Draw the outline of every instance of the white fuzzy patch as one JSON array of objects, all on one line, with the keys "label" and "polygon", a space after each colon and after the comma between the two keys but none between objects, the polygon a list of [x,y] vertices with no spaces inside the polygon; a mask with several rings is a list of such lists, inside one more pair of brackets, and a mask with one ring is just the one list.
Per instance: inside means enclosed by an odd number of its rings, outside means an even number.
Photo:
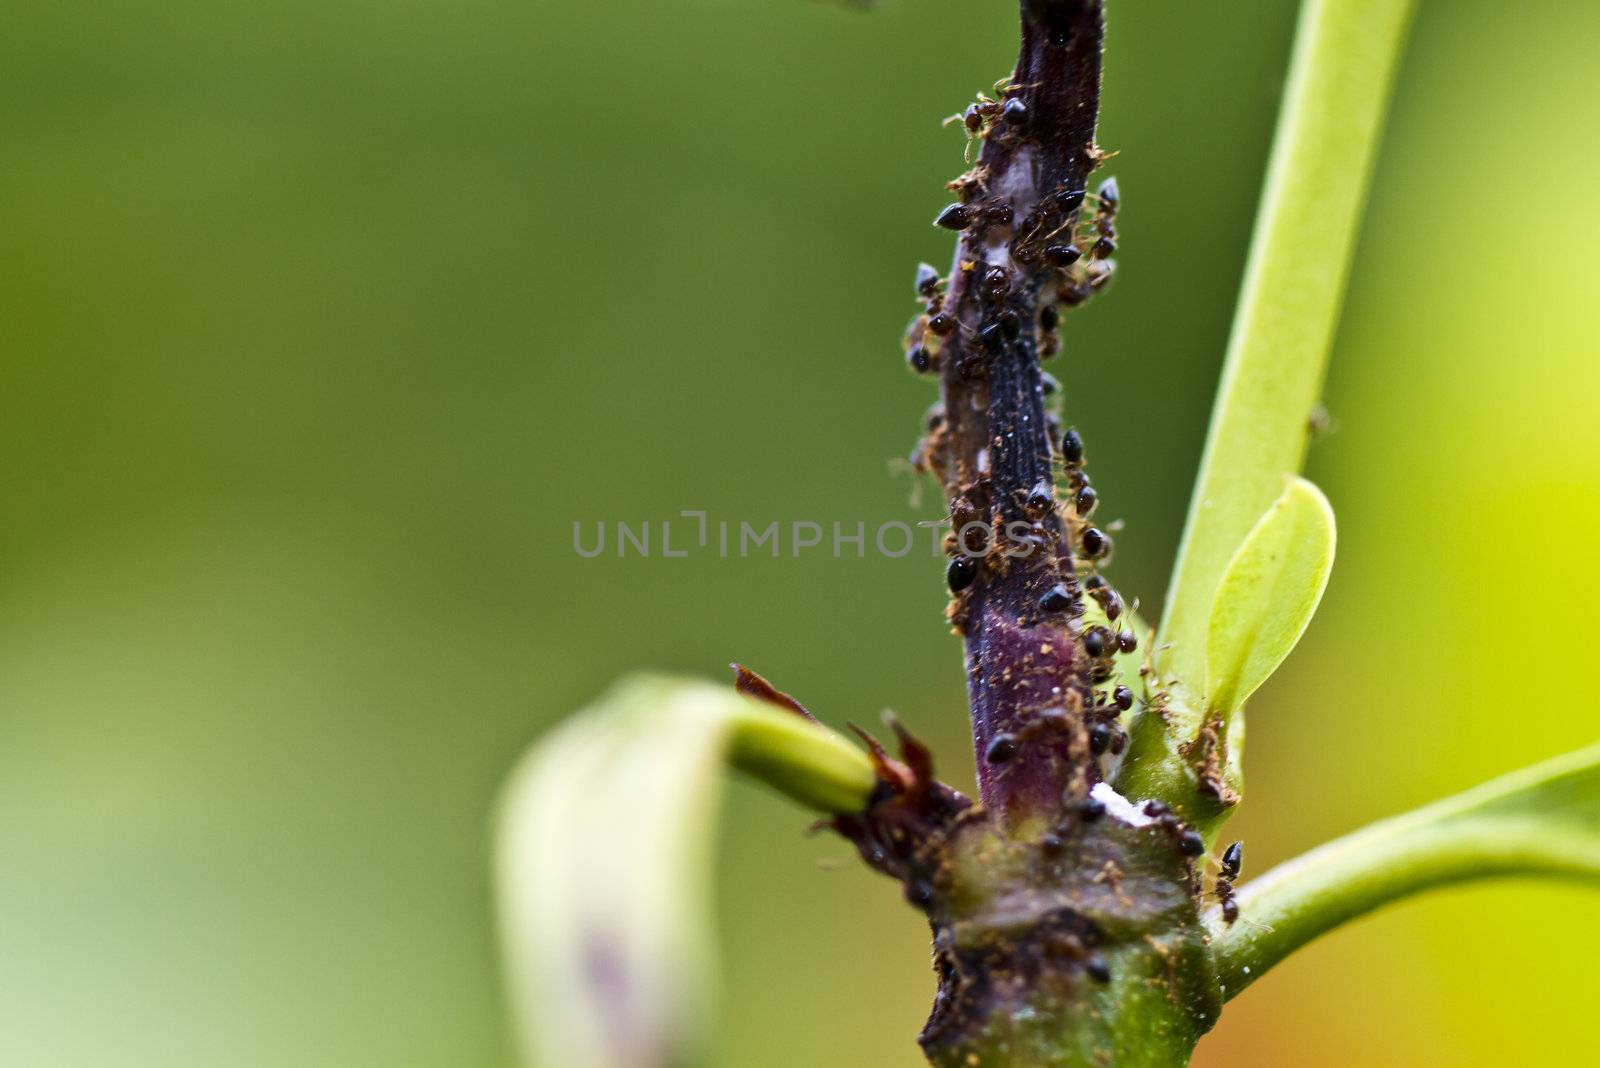
[{"label": "white fuzzy patch", "polygon": [[1137,806],[1116,791],[1107,782],[1101,781],[1092,788],[1090,797],[1105,804],[1107,813],[1124,823],[1136,827],[1145,827],[1155,822],[1153,818],[1145,814],[1141,806]]}]

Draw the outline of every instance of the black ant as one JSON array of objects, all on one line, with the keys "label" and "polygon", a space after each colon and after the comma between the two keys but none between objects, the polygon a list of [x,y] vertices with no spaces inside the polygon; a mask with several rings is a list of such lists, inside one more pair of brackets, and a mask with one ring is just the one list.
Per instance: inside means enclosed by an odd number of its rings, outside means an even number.
[{"label": "black ant", "polygon": [[1219,904],[1222,917],[1225,923],[1230,926],[1239,919],[1240,909],[1235,894],[1234,884],[1241,874],[1243,858],[1242,843],[1236,841],[1225,849],[1220,862],[1221,870],[1216,878],[1212,892]]},{"label": "black ant", "polygon": [[1145,802],[1142,808],[1143,813],[1152,820],[1173,839],[1181,855],[1194,860],[1204,855],[1206,846],[1203,838],[1199,832],[1185,824],[1166,802],[1156,799],[1152,799]]},{"label": "black ant", "polygon": [[[1114,178],[1108,178],[1090,199],[1082,190],[1063,190],[1046,199],[1046,203],[1055,206],[1053,211],[1039,217],[1021,243],[1029,255],[1041,255],[1057,272],[1056,302],[1067,308],[1077,307],[1110,285],[1115,266],[1112,257],[1117,247],[1115,223],[1121,196]],[[1045,218],[1050,218],[1054,228],[1041,235]]]},{"label": "black ant", "polygon": [[1002,119],[1014,126],[1022,126],[1026,121],[1028,109],[1021,99],[1009,95],[1034,86],[1014,84],[1008,76],[996,82],[993,87],[994,98],[979,92],[976,101],[962,112],[947,118],[943,124],[948,126],[959,122],[964,126],[967,136],[964,158],[970,163],[973,144],[984,139]]}]

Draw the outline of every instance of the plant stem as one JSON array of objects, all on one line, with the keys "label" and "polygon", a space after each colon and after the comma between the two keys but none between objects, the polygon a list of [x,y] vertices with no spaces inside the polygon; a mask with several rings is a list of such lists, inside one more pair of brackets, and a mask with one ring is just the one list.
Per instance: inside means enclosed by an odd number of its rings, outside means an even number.
[{"label": "plant stem", "polygon": [[1280,116],[1242,291],[1189,512],[1157,637],[1159,673],[1171,696],[1164,733],[1146,723],[1135,738],[1129,773],[1154,789],[1161,776],[1143,763],[1180,761],[1171,750],[1195,737],[1205,716],[1203,687],[1207,627],[1217,583],[1238,545],[1283,489],[1283,476],[1299,471],[1305,455],[1394,72],[1413,4],[1412,0],[1307,0],[1301,15],[1285,102]]},{"label": "plant stem", "polygon": [[1232,997],[1284,957],[1326,931],[1375,908],[1436,886],[1494,876],[1532,874],[1600,878],[1600,746],[1594,746],[1516,773],[1416,811],[1381,822],[1320,847],[1254,880],[1237,895],[1243,921],[1224,928],[1213,916],[1214,951],[1225,996]]},{"label": "plant stem", "polygon": [[1241,296],[1186,526],[1159,633],[1162,644],[1171,643],[1165,664],[1181,681],[1203,677],[1206,625],[1217,580],[1245,535],[1283,489],[1283,476],[1300,470],[1310,437],[1309,422],[1317,403],[1392,79],[1412,0],[1309,0],[1302,13],[1288,92],[1277,133]]},{"label": "plant stem", "polygon": [[[1047,414],[1040,361],[1056,350],[1058,322],[1109,280],[1118,196],[1111,184],[1091,195],[1085,183],[1103,156],[1095,143],[1103,33],[1101,0],[1021,0],[1021,51],[1013,74],[962,116],[970,136],[983,142],[977,166],[950,184],[959,200],[940,215],[940,224],[962,232],[947,281],[919,271],[918,290],[928,303],[907,337],[911,366],[940,369],[943,404],[917,454],[943,480],[951,515],[951,620],[964,637],[981,806],[933,781],[929,756],[902,733],[903,775],[875,751],[887,789],[861,813],[832,821],[871,866],[898,880],[931,925],[939,990],[920,1042],[938,1068],[1076,1068],[1114,1062],[1133,1068],[1175,1068],[1215,1020],[1221,1005],[1199,915],[1196,836],[1168,811],[1139,811],[1100,791],[1102,755],[1121,751],[1120,705],[1107,682],[1138,640],[1102,624],[1133,615],[1094,571],[1108,545],[1087,523],[1095,499],[1083,470],[1083,444]],[[1064,476],[1071,505],[1057,502],[1057,475]],[[987,527],[976,547],[966,534]]]},{"label": "plant stem", "polygon": [[[1043,259],[1043,236],[1066,229],[1069,242],[1079,207],[1061,208],[1058,193],[1080,190],[1100,158],[1094,140],[1099,101],[1102,16],[1101,0],[1022,0],[1021,49],[1011,86],[1000,95],[1012,110],[983,117],[983,146],[977,168],[953,184],[970,219],[958,244],[946,294],[928,307],[955,317],[959,325],[939,346],[944,418],[932,441],[933,464],[943,476],[953,519],[952,554],[964,523],[979,520],[996,532],[975,575],[952,606],[952,618],[965,637],[971,709],[981,800],[1010,821],[1054,817],[1066,792],[1083,797],[1097,779],[1082,718],[1072,716],[1090,702],[1087,661],[1066,623],[1081,605],[1069,533],[1054,501],[1054,448],[1043,400],[1040,354],[1044,341],[1040,310],[1056,301],[1058,270]],[[1002,766],[986,756],[998,738],[1016,738],[1015,755]],[[1039,608],[1042,595],[1059,585],[1072,604],[1048,614]],[[1036,714],[1053,705],[1064,711],[1052,730],[1040,730]]]}]

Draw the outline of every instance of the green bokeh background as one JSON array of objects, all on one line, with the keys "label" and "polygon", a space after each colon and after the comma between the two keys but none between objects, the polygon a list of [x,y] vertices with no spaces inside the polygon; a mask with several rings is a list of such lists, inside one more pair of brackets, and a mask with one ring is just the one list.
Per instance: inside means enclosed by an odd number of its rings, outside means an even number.
[{"label": "green bokeh background", "polygon": [[[917,259],[945,260],[950,239],[928,225],[960,160],[960,137],[937,121],[1009,68],[1014,30],[1007,2],[896,0],[868,13],[812,0],[697,0],[43,4],[22,0],[0,36],[0,389],[0,1064],[24,1066],[494,1066],[511,1064],[489,918],[487,819],[502,774],[544,727],[635,667],[719,675],[734,657],[754,665],[837,723],[893,707],[937,744],[948,776],[967,781],[958,647],[941,626],[938,566],[928,558],[579,559],[572,521],[663,520],[686,508],[737,521],[916,519],[908,478],[892,473],[932,392],[905,372],[897,352]],[[1600,519],[1600,198],[1593,4],[1436,0],[1422,9],[1398,88],[1326,396],[1337,426],[1310,461],[1341,516],[1340,560],[1322,613],[1296,657],[1252,704],[1247,875],[1357,824],[1594,739],[1595,529]],[[1112,2],[1103,133],[1126,201],[1116,289],[1070,320],[1058,364],[1109,515],[1125,518],[1114,576],[1153,609],[1166,581],[1227,330],[1293,26],[1289,2]],[[1202,1065],[1592,1064],[1600,894],[1521,883],[1453,891],[1389,911],[1321,942],[1240,998],[1201,1049]],[[895,892],[778,799],[733,785],[718,893],[726,982],[719,1066],[910,1067],[931,990],[924,930]]]}]

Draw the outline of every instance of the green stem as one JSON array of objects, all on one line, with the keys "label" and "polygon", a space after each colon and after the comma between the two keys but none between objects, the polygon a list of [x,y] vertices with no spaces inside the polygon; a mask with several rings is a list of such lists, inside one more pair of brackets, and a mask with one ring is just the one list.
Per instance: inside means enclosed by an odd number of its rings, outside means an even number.
[{"label": "green stem", "polygon": [[726,726],[729,764],[799,803],[822,814],[853,813],[865,807],[877,782],[872,766],[863,751],[831,732],[791,714],[746,703],[729,711]]},{"label": "green stem", "polygon": [[1282,491],[1284,475],[1300,470],[1308,442],[1308,421],[1317,403],[1390,87],[1412,0],[1309,0],[1302,15],[1287,96],[1279,124],[1236,319],[1161,629],[1161,641],[1173,643],[1168,666],[1183,680],[1203,677],[1205,632],[1213,592],[1226,564],[1249,530]]},{"label": "green stem", "polygon": [[1217,584],[1238,546],[1283,489],[1284,477],[1301,469],[1318,399],[1394,71],[1413,6],[1412,0],[1309,0],[1302,11],[1284,106],[1281,112],[1241,295],[1186,525],[1157,638],[1161,677],[1172,696],[1164,732],[1148,724],[1136,737],[1129,764],[1131,777],[1154,790],[1173,789],[1177,745],[1195,736],[1203,717],[1207,625]]},{"label": "green stem", "polygon": [[1205,670],[1205,630],[1214,590],[1235,549],[1283,488],[1283,474],[1297,472],[1306,456],[1307,423],[1317,404],[1371,166],[1412,0],[1310,0],[1302,14],[1288,88],[1240,299],[1206,443],[1160,631],[1161,643],[1172,643],[1167,665],[1179,679],[1201,679]]},{"label": "green stem", "polygon": [[1316,849],[1250,883],[1237,897],[1242,919],[1227,927],[1213,914],[1214,954],[1225,997],[1232,997],[1284,957],[1321,934],[1375,908],[1436,886],[1495,876],[1531,874],[1600,878],[1600,748],[1600,744],[1513,774],[1416,811],[1381,822]]}]

